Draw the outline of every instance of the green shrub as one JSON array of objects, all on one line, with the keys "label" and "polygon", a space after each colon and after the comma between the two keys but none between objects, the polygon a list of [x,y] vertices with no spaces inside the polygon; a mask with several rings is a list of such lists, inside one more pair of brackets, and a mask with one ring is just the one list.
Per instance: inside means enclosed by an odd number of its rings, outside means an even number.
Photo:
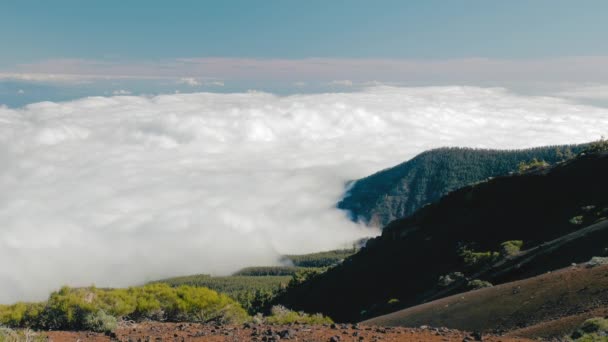
[{"label": "green shrub", "polygon": [[327,270],[323,268],[306,268],[299,271],[293,275],[288,285],[288,288],[295,287],[312,279],[316,277]]},{"label": "green shrub", "polygon": [[523,246],[523,241],[521,240],[509,240],[511,241],[506,241],[502,243],[501,244],[501,250],[500,254],[503,256],[512,256],[520,252],[520,251]]},{"label": "green shrub", "polygon": [[393,298],[388,300],[387,304],[392,305],[396,305],[400,303],[399,299]]},{"label": "green shrub", "polygon": [[608,340],[608,320],[600,317],[595,317],[597,318],[592,318],[585,321],[571,336],[572,339],[578,342],[597,341],[604,341]]},{"label": "green shrub", "polygon": [[20,337],[17,331],[15,331],[9,328],[1,327],[0,328],[0,342],[15,342],[20,341]]},{"label": "green shrub", "polygon": [[[271,308],[267,304],[270,302],[269,297],[273,297],[280,291],[285,288],[292,278],[292,276],[273,276],[239,275],[215,277],[207,275],[195,275],[191,276],[179,277],[156,281],[152,283],[163,283],[175,287],[186,285],[198,287],[206,287],[213,290],[227,295],[235,300],[252,315],[258,312],[266,312]],[[302,268],[295,268],[299,271]]]},{"label": "green shrub", "polygon": [[477,279],[476,279],[469,281],[467,284],[467,288],[472,290],[490,287],[494,286],[490,282]]},{"label": "green shrub", "polygon": [[523,172],[534,169],[543,168],[549,166],[549,164],[543,160],[539,160],[535,158],[528,162],[520,162],[518,166],[518,170],[519,172]]},{"label": "green shrub", "polygon": [[271,311],[271,315],[265,318],[265,322],[268,324],[279,324],[279,325],[296,323],[303,324],[323,324],[334,323],[330,318],[318,313],[310,315],[302,312],[297,312],[290,310],[285,307],[281,305],[277,305],[272,307]]},{"label": "green shrub", "polygon": [[271,290],[258,290],[254,291],[250,290],[251,291],[242,291],[230,297],[234,298],[239,304],[241,304],[246,311],[251,315],[254,315],[258,313],[264,313],[269,311],[272,303],[278,292],[278,290],[273,291]]},{"label": "green shrub", "polygon": [[117,319],[126,318],[137,320],[147,319],[158,320],[200,322],[214,321],[224,323],[239,323],[249,319],[246,311],[237,303],[229,297],[209,289],[184,286],[173,288],[165,284],[151,284],[146,286],[123,289],[72,288],[66,287],[52,293],[46,303],[31,304],[19,303],[8,306],[0,306],[0,323],[12,327],[31,327],[56,330],[61,329],[107,331]]},{"label": "green shrub", "polygon": [[465,278],[464,274],[460,272],[452,272],[448,274],[440,276],[438,282],[438,286],[442,287],[446,287],[452,285],[454,282],[459,281]]},{"label": "green shrub", "polygon": [[581,225],[583,223],[584,219],[585,218],[581,215],[573,217],[568,221],[572,224],[575,225]]},{"label": "green shrub", "polygon": [[0,324],[12,327],[23,327],[32,326],[34,322],[38,320],[40,315],[44,308],[44,303],[24,303],[20,302],[12,305],[0,305]]},{"label": "green shrub", "polygon": [[478,252],[465,248],[460,248],[459,254],[463,259],[465,265],[470,268],[475,268],[487,265],[495,262],[499,259],[500,255],[498,252],[489,251],[483,252]]},{"label": "green shrub", "polygon": [[83,329],[96,332],[109,333],[113,331],[117,328],[117,319],[113,316],[106,314],[103,310],[99,310],[94,313],[90,313],[85,316],[84,320]]},{"label": "green shrub", "polygon": [[40,342],[47,341],[47,338],[43,334],[27,329],[15,330],[8,328],[4,327],[0,327],[0,342],[21,342],[25,341],[30,342]]}]

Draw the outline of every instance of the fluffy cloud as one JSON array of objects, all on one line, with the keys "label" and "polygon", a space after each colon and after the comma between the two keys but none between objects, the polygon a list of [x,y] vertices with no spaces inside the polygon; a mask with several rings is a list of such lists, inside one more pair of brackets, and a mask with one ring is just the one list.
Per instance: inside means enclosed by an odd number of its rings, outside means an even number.
[{"label": "fluffy cloud", "polygon": [[378,87],[359,92],[280,96],[264,93],[218,94],[205,93],[168,95],[152,97],[92,97],[64,103],[41,102],[18,109],[0,108],[0,303],[44,298],[50,290],[64,284],[76,285],[123,286],[175,275],[203,272],[225,274],[247,265],[276,263],[279,253],[297,253],[331,249],[377,232],[350,222],[333,206],[342,194],[344,182],[395,164],[429,148],[445,145],[502,148],[516,148],[550,144],[577,143],[599,138],[608,127],[608,110],[574,103],[554,97],[525,97],[500,89],[459,87],[400,88]]},{"label": "fluffy cloud", "polygon": [[127,90],[121,89],[117,90],[116,90],[111,93],[114,95],[130,95],[131,93],[132,92]]},{"label": "fluffy cloud", "polygon": [[202,83],[198,80],[194,78],[190,77],[184,77],[186,78],[181,78],[176,82],[179,84],[185,84],[193,87],[202,85]]},{"label": "fluffy cloud", "polygon": [[353,86],[353,82],[350,80],[334,80],[328,83],[329,86],[338,86],[347,87],[351,87]]},{"label": "fluffy cloud", "polygon": [[608,85],[603,85],[588,85],[575,87],[560,91],[556,93],[557,96],[564,97],[580,99],[595,100],[608,100]]}]

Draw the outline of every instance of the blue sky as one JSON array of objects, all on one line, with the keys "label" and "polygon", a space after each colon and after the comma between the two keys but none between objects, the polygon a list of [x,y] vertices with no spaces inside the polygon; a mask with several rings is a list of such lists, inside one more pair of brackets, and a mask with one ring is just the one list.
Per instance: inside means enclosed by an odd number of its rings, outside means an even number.
[{"label": "blue sky", "polygon": [[[67,0],[49,1],[8,0],[0,3],[0,103],[23,103],[27,100],[15,101],[14,91],[24,99],[27,89],[47,89],[50,98],[67,98],[89,93],[103,95],[118,91],[156,92],[218,89],[219,80],[225,85],[215,91],[239,91],[254,88],[279,92],[296,84],[309,90],[324,90],[318,85],[380,82],[427,84],[444,83],[486,83],[491,84],[533,82],[604,82],[605,74],[596,75],[595,68],[604,70],[608,48],[606,43],[608,2],[551,0],[527,1],[271,1],[86,1]],[[90,76],[85,86],[66,88],[67,78],[82,80],[85,74]],[[544,66],[536,73],[523,72],[519,77],[505,76],[505,70],[537,70],[536,65]],[[490,64],[471,71],[470,59],[481,59]],[[315,65],[331,63],[334,74],[305,61],[316,58]],[[223,61],[222,67],[208,67],[208,58]],[[282,75],[274,75],[275,65],[283,65]],[[572,60],[580,57],[595,57],[592,61]],[[51,80],[43,75],[56,75]],[[437,72],[436,63],[443,63]],[[121,89],[128,86],[134,90]]]},{"label": "blue sky", "polygon": [[248,57],[271,58],[338,57],[441,58],[470,57],[490,57],[513,58],[607,54],[608,45],[604,44],[608,3],[604,1],[399,1],[270,1],[91,1],[85,2],[73,0],[45,1],[8,1],[0,5],[0,39],[8,48],[1,57],[4,64],[50,58],[90,58],[159,59],[181,57]]}]

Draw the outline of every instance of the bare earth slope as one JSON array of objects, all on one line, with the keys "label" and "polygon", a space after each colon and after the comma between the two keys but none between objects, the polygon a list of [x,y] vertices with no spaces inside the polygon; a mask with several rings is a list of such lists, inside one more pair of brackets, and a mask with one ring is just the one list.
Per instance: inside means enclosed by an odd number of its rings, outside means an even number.
[{"label": "bare earth slope", "polygon": [[586,319],[606,313],[608,306],[608,265],[589,268],[583,264],[566,268],[531,278],[455,295],[364,321],[362,325],[409,326],[417,326],[424,324],[473,331],[511,331],[510,335],[518,335],[526,337],[553,337],[567,334]]},{"label": "bare earth slope", "polygon": [[[109,341],[173,341],[177,342],[194,341],[232,342],[251,341],[270,341],[287,340],[307,342],[344,341],[358,342],[362,341],[413,342],[423,341],[430,342],[457,341],[472,341],[476,338],[468,333],[449,329],[421,328],[362,327],[347,325],[322,326],[292,325],[277,326],[259,325],[236,326],[232,325],[219,326],[198,324],[158,323],[142,323],[138,324],[126,325],[120,327],[112,338],[101,334],[86,332],[68,332],[62,331],[46,333],[49,341],[58,342],[92,341],[96,342]],[[523,338],[496,336],[483,336],[483,340],[498,342],[531,341]]]}]

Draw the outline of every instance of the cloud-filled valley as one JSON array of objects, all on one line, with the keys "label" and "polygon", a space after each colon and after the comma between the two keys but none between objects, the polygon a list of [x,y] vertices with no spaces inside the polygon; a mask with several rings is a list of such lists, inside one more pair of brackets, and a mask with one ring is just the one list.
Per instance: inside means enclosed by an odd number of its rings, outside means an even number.
[{"label": "cloud-filled valley", "polygon": [[129,286],[168,276],[199,273],[227,274],[243,266],[277,264],[280,253],[300,253],[343,247],[358,238],[376,234],[375,230],[349,222],[346,215],[333,207],[343,192],[344,183],[403,161],[424,150],[442,146],[462,146],[492,148],[520,148],[543,145],[587,142],[607,133],[608,109],[581,104],[564,98],[518,95],[501,88],[453,87],[376,87],[357,92],[278,96],[266,93],[213,94],[209,93],[163,95],[152,97],[135,96],[93,97],[62,103],[42,102],[15,109],[0,106],[0,299],[0,303],[46,298],[49,291],[63,285]]}]

